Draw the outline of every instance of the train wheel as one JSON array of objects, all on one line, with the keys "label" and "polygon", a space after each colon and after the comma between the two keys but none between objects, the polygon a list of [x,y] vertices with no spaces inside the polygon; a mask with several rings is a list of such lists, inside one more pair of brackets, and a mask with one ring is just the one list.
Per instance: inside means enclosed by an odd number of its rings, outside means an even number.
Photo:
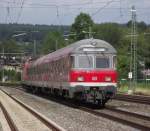
[{"label": "train wheel", "polygon": [[30,93],[31,92],[31,88],[29,86],[25,86],[24,84],[23,88],[27,91],[25,92],[29,92]]},{"label": "train wheel", "polygon": [[101,107],[105,107],[105,105],[106,101],[104,100],[98,100],[98,105]]},{"label": "train wheel", "polygon": [[103,100],[101,106],[104,107],[105,107],[105,102],[106,104],[105,100]]},{"label": "train wheel", "polygon": [[37,94],[38,90],[37,86],[36,88],[35,86],[32,91],[33,94]]},{"label": "train wheel", "polygon": [[93,97],[94,101],[94,105],[97,101],[96,98],[96,91],[94,89],[94,99]]}]

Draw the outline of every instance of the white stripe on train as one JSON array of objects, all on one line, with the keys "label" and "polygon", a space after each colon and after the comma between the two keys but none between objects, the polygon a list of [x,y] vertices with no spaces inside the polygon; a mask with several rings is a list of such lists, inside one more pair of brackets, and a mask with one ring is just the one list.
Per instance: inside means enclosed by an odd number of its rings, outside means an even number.
[{"label": "white stripe on train", "polygon": [[70,82],[70,86],[72,87],[81,86],[94,87],[107,86],[115,86],[116,88],[117,84],[118,83],[112,83],[108,82],[110,83],[106,82],[98,82],[100,83],[92,82]]}]

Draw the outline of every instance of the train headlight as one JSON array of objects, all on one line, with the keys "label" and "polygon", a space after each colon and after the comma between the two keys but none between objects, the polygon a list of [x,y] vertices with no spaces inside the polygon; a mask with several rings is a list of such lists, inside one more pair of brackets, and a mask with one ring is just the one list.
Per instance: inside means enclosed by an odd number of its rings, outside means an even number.
[{"label": "train headlight", "polygon": [[84,77],[83,76],[79,76],[78,78],[77,76],[77,81],[81,81],[79,82],[84,81]]},{"label": "train headlight", "polygon": [[111,77],[107,77],[109,76],[105,77],[105,81],[108,82],[112,81],[111,80]]}]

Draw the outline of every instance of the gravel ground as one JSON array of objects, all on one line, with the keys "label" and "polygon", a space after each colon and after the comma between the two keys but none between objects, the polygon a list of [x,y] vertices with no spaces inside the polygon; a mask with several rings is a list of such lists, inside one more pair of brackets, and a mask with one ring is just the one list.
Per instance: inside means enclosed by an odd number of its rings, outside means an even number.
[{"label": "gravel ground", "polygon": [[139,124],[145,125],[146,126],[150,128],[150,121],[138,118],[128,115],[116,112],[109,110],[105,109],[107,110],[97,110],[98,112],[102,112],[106,114],[106,113],[118,118],[121,118],[125,120],[129,120],[129,121],[134,123],[135,122]]},{"label": "gravel ground", "polygon": [[0,107],[0,131],[11,131],[7,122],[7,120],[6,120],[4,115]]},{"label": "gravel ground", "polygon": [[133,112],[144,115],[149,116],[150,116],[150,105],[136,103],[132,102],[128,102],[116,100],[112,100],[114,101],[110,101],[106,104],[109,105],[114,106],[118,109],[125,110],[126,111]]},{"label": "gravel ground", "polygon": [[72,131],[100,131],[98,130],[105,131],[137,131],[137,129],[121,124],[107,119],[102,117],[98,117],[89,113],[79,110],[75,108],[68,107],[54,102],[49,100],[44,99],[30,94],[24,93],[24,92],[13,89],[13,90],[9,88],[5,88],[5,90],[6,90],[14,96],[35,109],[61,126],[66,129]]},{"label": "gravel ground", "polygon": [[49,131],[49,128],[42,123],[41,121],[36,118],[23,108],[15,102],[2,92],[0,90],[0,99],[2,103],[7,110],[7,111],[13,120],[17,127],[19,131]]},{"label": "gravel ground", "polygon": [[3,131],[1,123],[0,124],[0,131]]}]

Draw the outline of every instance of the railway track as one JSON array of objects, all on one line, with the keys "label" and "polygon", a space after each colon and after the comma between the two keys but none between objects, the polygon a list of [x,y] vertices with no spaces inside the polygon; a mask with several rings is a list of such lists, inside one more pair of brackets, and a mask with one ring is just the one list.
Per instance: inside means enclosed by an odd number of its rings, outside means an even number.
[{"label": "railway track", "polygon": [[149,126],[150,121],[150,117],[149,117],[142,115],[138,114],[125,111],[117,109],[110,107],[106,107],[105,109],[97,111],[98,110],[95,110],[83,107],[79,107],[79,109],[80,109],[87,112],[91,113],[97,116],[103,117],[117,122],[130,126],[141,130],[148,131],[150,130],[150,124]]},{"label": "railway track", "polygon": [[[75,104],[69,101],[66,102],[66,101],[62,99],[58,99],[53,97],[44,97],[44,98],[48,99],[52,99],[51,100],[56,102],[59,103],[66,105],[70,107],[76,108],[83,111],[87,112],[94,115],[106,118],[110,120],[117,121],[115,122],[121,123],[125,125],[133,127],[141,130],[148,131],[150,130],[150,124],[149,126],[150,121],[150,117],[139,114],[132,112],[122,110],[115,108],[117,107],[111,106],[106,106],[106,108],[102,109],[95,109],[95,106],[94,109],[88,106],[84,105],[79,105],[75,103]],[[20,89],[18,88],[17,88],[18,90]],[[23,91],[22,89],[21,91]]]},{"label": "railway track", "polygon": [[[31,116],[35,118],[33,119],[35,119],[44,125],[43,128],[44,126],[43,130],[48,131],[50,130],[55,131],[64,131],[64,129],[52,121],[48,119],[38,112],[33,109],[27,105],[23,103],[19,100],[9,94],[5,91],[1,89],[0,90],[1,94],[4,93],[2,94],[8,97],[7,100],[8,98],[10,99],[16,103],[22,108],[26,110],[30,115],[33,115]],[[7,108],[5,104],[4,105],[4,100],[2,103],[0,100],[0,106],[4,115],[11,130],[12,131],[22,131],[22,130],[19,126],[18,128],[18,124],[15,123],[17,123],[16,120],[15,121],[11,114],[8,110],[8,106]],[[27,121],[26,119],[25,122],[26,126],[28,122]],[[39,130],[37,126],[37,131],[40,130],[40,128]],[[33,130],[31,127],[31,131]],[[15,113],[17,113],[16,111]],[[31,123],[30,124],[31,126]]]},{"label": "railway track", "polygon": [[[77,108],[83,111],[85,111],[94,115],[106,118],[110,120],[112,120],[126,125],[129,126],[136,128],[141,130],[148,131],[150,130],[150,124],[149,126],[150,121],[150,117],[146,116],[131,112],[121,110],[117,109],[116,109],[113,107],[108,106],[103,109],[97,109],[99,110],[91,109],[91,108],[78,105],[70,103],[63,101],[60,102],[63,104],[76,108]],[[61,101],[56,100],[54,100],[59,102]]]},{"label": "railway track", "polygon": [[[140,114],[139,114],[132,112],[122,110],[118,109],[114,108],[116,107],[110,106],[106,106],[105,108],[101,109],[97,109],[97,106],[96,109],[94,105],[94,107],[90,105],[79,104],[75,102],[75,104],[71,101],[66,101],[62,99],[59,99],[52,97],[50,99],[58,103],[60,103],[66,105],[70,107],[76,108],[80,110],[85,111],[94,115],[106,118],[110,120],[117,121],[115,122],[121,123],[125,125],[133,127],[141,130],[148,131],[150,130],[150,124],[149,126],[150,121],[150,117]],[[49,100],[49,97],[48,98]]]},{"label": "railway track", "polygon": [[16,125],[7,111],[1,102],[0,103],[0,107],[6,119],[11,130],[12,131],[19,131]]},{"label": "railway track", "polygon": [[118,109],[114,108],[116,107],[110,106],[106,106],[105,108],[101,109],[95,109],[95,105],[93,110],[93,105],[92,107],[88,105],[78,105],[76,102],[75,104],[69,101],[69,103],[67,100],[67,102],[61,99],[57,100],[59,99],[51,98],[51,100],[52,100],[59,103],[75,108],[79,109],[80,110],[85,111],[94,115],[106,118],[110,120],[117,121],[115,122],[121,123],[125,125],[133,127],[141,130],[148,131],[150,130],[150,124],[149,126],[150,121],[150,117],[143,115],[132,112],[125,111]]},{"label": "railway track", "polygon": [[130,102],[134,102],[143,104],[147,104],[150,105],[150,97],[148,96],[134,95],[129,95],[121,94],[117,94],[115,98],[113,99],[120,100]]}]

